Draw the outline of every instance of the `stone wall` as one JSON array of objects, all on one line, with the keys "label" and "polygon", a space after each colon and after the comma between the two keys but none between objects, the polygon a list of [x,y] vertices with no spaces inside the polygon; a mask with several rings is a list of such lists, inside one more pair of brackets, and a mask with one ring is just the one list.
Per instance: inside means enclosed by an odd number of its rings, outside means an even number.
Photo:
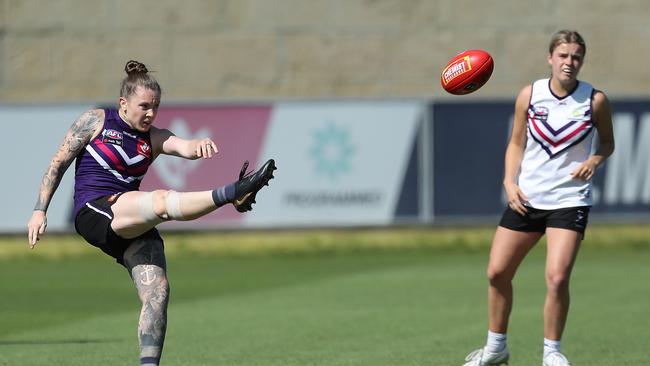
[{"label": "stone wall", "polygon": [[140,60],[154,71],[164,90],[164,101],[184,102],[306,99],[317,98],[459,98],[445,95],[439,85],[439,73],[446,60],[465,49],[480,48],[490,51],[496,62],[492,79],[482,90],[461,100],[513,98],[526,83],[549,74],[546,59],[549,37],[555,30],[563,28],[578,29],[586,39],[588,51],[581,77],[603,90],[612,98],[650,96],[650,73],[641,67],[650,56],[650,7],[646,0],[512,0],[200,0],[0,0],[0,102],[54,102],[77,101],[110,102],[116,100],[125,62],[130,59]]}]

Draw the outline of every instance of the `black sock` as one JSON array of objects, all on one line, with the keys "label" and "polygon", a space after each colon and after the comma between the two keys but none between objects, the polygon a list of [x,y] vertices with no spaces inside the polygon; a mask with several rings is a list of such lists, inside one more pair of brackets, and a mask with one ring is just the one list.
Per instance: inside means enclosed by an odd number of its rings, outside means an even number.
[{"label": "black sock", "polygon": [[235,200],[235,184],[233,183],[216,189],[212,191],[212,197],[214,202],[217,207],[219,207],[231,202]]},{"label": "black sock", "polygon": [[159,361],[160,359],[156,357],[142,357],[141,359],[140,357],[140,362],[141,366],[157,366],[159,365]]}]

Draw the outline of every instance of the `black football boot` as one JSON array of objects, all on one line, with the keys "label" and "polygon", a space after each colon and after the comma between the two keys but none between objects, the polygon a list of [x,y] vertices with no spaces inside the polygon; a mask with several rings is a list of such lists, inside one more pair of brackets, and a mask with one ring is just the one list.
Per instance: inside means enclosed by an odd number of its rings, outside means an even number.
[{"label": "black football boot", "polygon": [[235,200],[232,202],[237,211],[244,212],[252,210],[252,204],[256,202],[255,200],[257,192],[265,186],[268,185],[269,180],[274,179],[273,172],[276,168],[274,159],[269,159],[260,169],[255,172],[245,173],[250,163],[245,160],[239,175],[239,179],[235,184]]}]

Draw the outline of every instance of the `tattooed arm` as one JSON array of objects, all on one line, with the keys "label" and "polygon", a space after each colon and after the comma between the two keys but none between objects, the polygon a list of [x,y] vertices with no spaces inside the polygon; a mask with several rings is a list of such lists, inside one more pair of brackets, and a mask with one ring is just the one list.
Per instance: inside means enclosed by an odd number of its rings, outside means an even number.
[{"label": "tattooed arm", "polygon": [[42,179],[36,204],[34,208],[33,214],[28,224],[28,238],[31,249],[33,249],[39,239],[39,235],[43,234],[47,225],[46,211],[55,192],[65,172],[75,158],[84,147],[97,134],[103,125],[104,115],[104,110],[89,110],[81,115],[72,125],[68,131],[59,149],[52,159],[52,160]]}]

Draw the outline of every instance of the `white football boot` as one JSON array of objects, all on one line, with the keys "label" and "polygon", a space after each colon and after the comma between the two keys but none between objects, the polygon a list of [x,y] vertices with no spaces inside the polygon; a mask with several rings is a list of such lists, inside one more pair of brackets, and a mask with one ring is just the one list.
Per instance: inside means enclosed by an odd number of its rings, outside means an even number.
[{"label": "white football boot", "polygon": [[571,366],[571,364],[568,360],[562,353],[558,352],[552,352],[545,355],[544,354],[543,361],[543,366]]},{"label": "white football boot", "polygon": [[509,352],[507,346],[502,350],[498,352],[490,352],[486,350],[486,347],[472,351],[465,359],[463,366],[494,366],[498,365],[507,364],[509,359]]}]

